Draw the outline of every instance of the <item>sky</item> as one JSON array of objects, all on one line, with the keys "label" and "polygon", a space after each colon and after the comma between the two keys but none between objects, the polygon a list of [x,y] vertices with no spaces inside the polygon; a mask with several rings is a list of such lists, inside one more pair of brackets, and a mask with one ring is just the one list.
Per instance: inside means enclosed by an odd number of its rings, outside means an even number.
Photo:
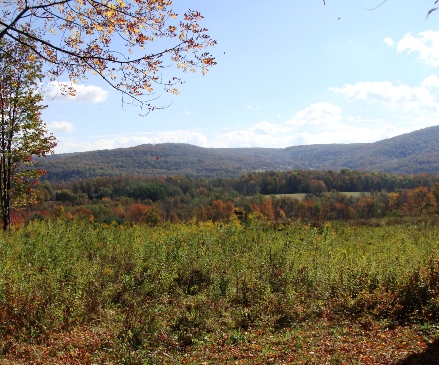
[{"label": "sky", "polygon": [[434,0],[408,1],[388,0],[376,9],[382,0],[327,0],[324,7],[322,0],[280,0],[273,2],[254,0],[230,1],[176,0],[174,8],[181,14],[187,9],[198,10],[204,17],[202,24],[217,44],[211,51],[218,63],[203,77],[200,72],[193,74],[180,74],[186,82],[179,87],[180,95],[176,96],[162,92],[156,103],[167,108],[140,117],[138,107],[122,106],[121,94],[105,85],[97,76],[90,76],[88,82],[76,85],[76,97],[59,96],[56,85],[45,85],[45,102],[48,106],[43,115],[48,128],[59,139],[55,153],[76,152],[134,146],[147,143],[186,143],[203,147],[254,147],[281,148],[298,145],[319,144],[373,142],[439,124],[439,9],[426,19],[427,11],[435,6]]}]

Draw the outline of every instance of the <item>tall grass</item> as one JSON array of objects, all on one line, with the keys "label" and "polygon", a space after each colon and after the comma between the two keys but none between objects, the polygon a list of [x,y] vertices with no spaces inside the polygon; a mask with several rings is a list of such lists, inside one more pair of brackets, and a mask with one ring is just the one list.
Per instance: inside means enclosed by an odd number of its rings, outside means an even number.
[{"label": "tall grass", "polygon": [[258,327],[275,331],[312,318],[341,319],[369,316],[393,322],[417,320],[426,321],[439,318],[439,230],[428,223],[373,227],[351,227],[341,223],[317,228],[297,222],[275,227],[257,219],[250,219],[246,226],[235,220],[227,224],[200,223],[168,224],[153,228],[145,226],[96,225],[88,222],[57,220],[31,223],[27,226],[0,235],[0,353],[7,353],[11,341],[43,341],[48,333],[67,331],[81,325],[97,326],[111,333],[111,344],[101,344],[113,348],[113,356],[126,359],[126,363],[136,363],[136,356],[141,359],[143,350],[154,348],[181,349],[221,332]]}]

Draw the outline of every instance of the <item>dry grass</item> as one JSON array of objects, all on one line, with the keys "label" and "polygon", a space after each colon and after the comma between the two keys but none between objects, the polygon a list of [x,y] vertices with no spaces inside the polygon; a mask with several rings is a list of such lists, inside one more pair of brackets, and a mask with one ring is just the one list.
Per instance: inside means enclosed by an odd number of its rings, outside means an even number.
[{"label": "dry grass", "polygon": [[[297,222],[275,227],[257,217],[250,217],[245,227],[235,220],[227,224],[193,223],[155,227],[140,226],[130,227],[61,221],[35,222],[26,227],[3,234],[0,238],[0,364],[237,364],[290,364],[428,364],[437,352],[438,329],[435,324],[439,316],[439,230],[430,223],[352,227],[338,223],[317,228]],[[406,357],[417,352],[422,359]]]}]

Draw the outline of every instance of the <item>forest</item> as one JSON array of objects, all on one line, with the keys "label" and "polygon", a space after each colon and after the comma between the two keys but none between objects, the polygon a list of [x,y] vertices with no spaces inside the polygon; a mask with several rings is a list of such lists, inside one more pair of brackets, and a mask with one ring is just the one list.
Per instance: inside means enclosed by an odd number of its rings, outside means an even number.
[{"label": "forest", "polygon": [[317,225],[328,220],[355,220],[434,215],[438,214],[439,190],[439,177],[427,174],[399,175],[343,169],[339,171],[296,170],[285,172],[276,171],[244,173],[238,178],[192,178],[184,176],[154,177],[149,178],[137,176],[101,177],[71,181],[50,182],[46,181],[37,186],[41,203],[13,213],[13,222],[24,223],[30,220],[64,216],[70,219],[76,218],[93,220],[98,223],[148,223],[154,225],[165,222],[209,221],[227,221],[236,215],[245,220],[249,215],[260,215],[270,220],[281,222],[290,219],[300,219]]},{"label": "forest", "polygon": [[185,175],[193,178],[238,177],[248,171],[280,171],[303,170],[339,171],[344,169],[385,172],[395,174],[429,173],[436,174],[439,169],[439,144],[439,126],[434,126],[391,138],[371,143],[303,145],[284,148],[204,148],[182,143],[145,144],[134,147],[76,153],[56,154],[39,160],[41,168],[48,172],[45,179],[51,181],[83,179],[101,176],[120,176],[124,175],[159,176]]}]

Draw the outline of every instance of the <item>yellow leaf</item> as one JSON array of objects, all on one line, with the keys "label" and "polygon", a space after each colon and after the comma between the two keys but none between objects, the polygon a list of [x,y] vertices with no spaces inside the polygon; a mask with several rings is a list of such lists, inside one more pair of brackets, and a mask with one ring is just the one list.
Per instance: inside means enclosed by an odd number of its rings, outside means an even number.
[{"label": "yellow leaf", "polygon": [[116,0],[120,7],[123,8],[127,5],[121,0]]},{"label": "yellow leaf", "polygon": [[173,88],[173,89],[166,90],[169,92],[175,95],[179,95],[179,92],[177,88]]}]

